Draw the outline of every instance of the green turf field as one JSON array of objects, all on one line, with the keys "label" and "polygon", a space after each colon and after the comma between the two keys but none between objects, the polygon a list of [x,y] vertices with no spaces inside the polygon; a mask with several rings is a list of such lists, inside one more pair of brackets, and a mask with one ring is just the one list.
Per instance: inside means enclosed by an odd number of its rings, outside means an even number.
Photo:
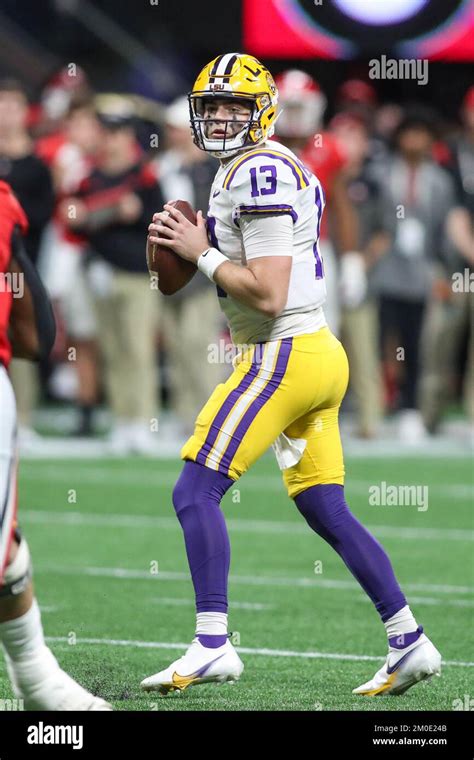
[{"label": "green turf field", "polygon": [[[194,634],[194,606],[182,535],[171,504],[171,488],[181,467],[180,462],[139,459],[82,461],[23,461],[20,467],[19,514],[33,554],[37,594],[42,607],[45,632],[60,663],[84,685],[110,701],[120,710],[452,710],[454,700],[474,696],[472,681],[473,582],[471,465],[468,459],[348,459],[346,495],[353,511],[385,545],[416,617],[442,653],[445,663],[442,678],[413,688],[404,697],[370,698],[352,696],[351,690],[374,675],[386,652],[385,632],[374,610],[339,558],[305,523],[285,493],[273,457],[265,457],[226,495],[224,503],[232,544],[229,625],[246,668],[238,685],[201,686],[164,698],[140,692],[139,682],[180,656]],[[367,489],[383,480],[389,484],[428,485],[429,503],[425,512],[414,506],[370,506]],[[0,660],[1,694],[12,697],[3,665]]]}]

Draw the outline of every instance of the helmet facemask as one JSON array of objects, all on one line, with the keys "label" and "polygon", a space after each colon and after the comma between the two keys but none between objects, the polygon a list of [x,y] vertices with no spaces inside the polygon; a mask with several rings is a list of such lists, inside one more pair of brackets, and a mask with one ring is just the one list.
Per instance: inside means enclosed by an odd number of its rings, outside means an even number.
[{"label": "helmet facemask", "polygon": [[[251,148],[260,142],[263,136],[259,127],[257,98],[252,97],[245,93],[226,96],[222,93],[211,94],[207,92],[192,92],[188,97],[190,109],[190,115],[195,144],[201,149],[218,158],[225,158],[230,157],[242,150]],[[230,102],[244,103],[250,110],[250,115],[244,121],[237,118],[229,119],[218,119],[211,116],[205,117],[205,111],[208,103],[214,99],[224,99]],[[217,124],[222,127],[223,135],[215,138],[207,136],[211,124]],[[236,124],[240,127],[237,131]]]}]

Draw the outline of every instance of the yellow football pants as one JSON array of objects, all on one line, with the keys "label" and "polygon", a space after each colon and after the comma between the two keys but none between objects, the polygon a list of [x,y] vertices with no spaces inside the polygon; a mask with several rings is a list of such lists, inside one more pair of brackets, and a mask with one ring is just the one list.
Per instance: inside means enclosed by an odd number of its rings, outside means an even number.
[{"label": "yellow football pants", "polygon": [[338,412],[348,384],[348,363],[344,349],[326,326],[315,333],[256,344],[247,348],[236,358],[234,371],[226,382],[218,385],[197,417],[193,434],[185,444],[181,452],[181,459],[195,461],[237,480],[266,451],[283,431],[290,438],[305,439],[307,443],[303,455],[297,464],[283,471],[284,482],[291,498],[315,484],[344,483],[344,463],[338,423]]}]

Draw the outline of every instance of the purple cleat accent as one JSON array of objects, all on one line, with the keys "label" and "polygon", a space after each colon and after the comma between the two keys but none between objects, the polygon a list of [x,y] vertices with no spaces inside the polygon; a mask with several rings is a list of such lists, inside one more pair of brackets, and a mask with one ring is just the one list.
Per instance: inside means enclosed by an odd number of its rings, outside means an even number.
[{"label": "purple cleat accent", "polygon": [[219,656],[207,663],[200,669],[194,673],[194,677],[200,677],[204,676],[207,671],[211,666],[212,665],[224,656],[224,654],[219,655]]},{"label": "purple cleat accent", "polygon": [[403,649],[412,644],[418,639],[423,632],[423,627],[419,626],[416,631],[391,637],[389,640],[389,647],[396,649]]},{"label": "purple cleat accent", "polygon": [[197,637],[202,646],[209,648],[217,648],[224,645],[227,639],[227,635],[210,635],[198,634]]}]

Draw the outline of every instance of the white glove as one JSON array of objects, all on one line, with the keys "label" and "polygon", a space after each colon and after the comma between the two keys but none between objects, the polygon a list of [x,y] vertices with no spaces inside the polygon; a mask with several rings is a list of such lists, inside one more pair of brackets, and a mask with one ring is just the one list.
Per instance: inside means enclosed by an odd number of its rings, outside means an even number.
[{"label": "white glove", "polygon": [[341,259],[340,274],[340,281],[341,301],[343,306],[349,309],[357,308],[363,301],[367,293],[367,278],[364,258],[359,252],[349,252],[342,255]]}]

